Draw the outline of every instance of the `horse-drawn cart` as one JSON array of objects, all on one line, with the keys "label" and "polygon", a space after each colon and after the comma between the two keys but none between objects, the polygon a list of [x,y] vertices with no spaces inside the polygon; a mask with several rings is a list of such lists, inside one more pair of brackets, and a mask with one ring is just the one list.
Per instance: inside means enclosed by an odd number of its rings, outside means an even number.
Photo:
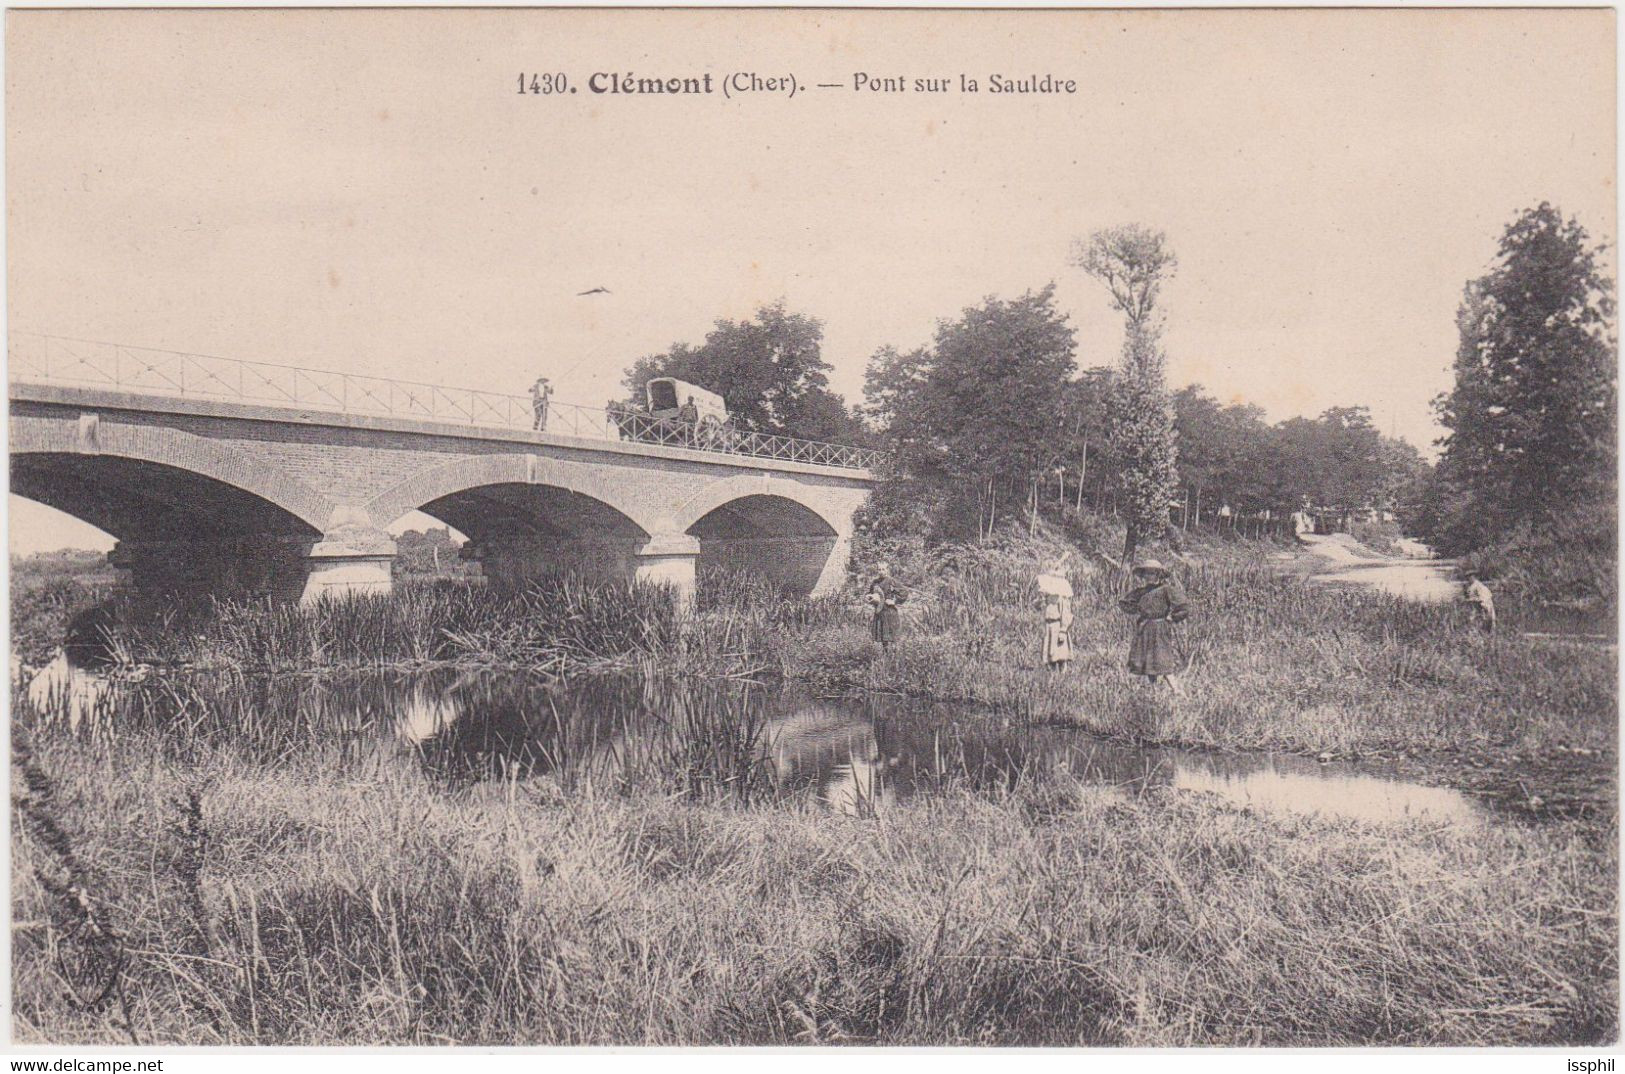
[{"label": "horse-drawn cart", "polygon": [[645,406],[634,403],[610,403],[607,414],[623,440],[722,451],[730,450],[735,434],[722,396],[674,378],[654,378],[645,385]]}]

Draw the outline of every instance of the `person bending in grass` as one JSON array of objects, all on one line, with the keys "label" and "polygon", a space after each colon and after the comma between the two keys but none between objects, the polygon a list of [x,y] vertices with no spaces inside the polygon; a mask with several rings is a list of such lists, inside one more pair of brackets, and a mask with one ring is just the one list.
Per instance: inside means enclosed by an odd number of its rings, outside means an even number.
[{"label": "person bending in grass", "polygon": [[1159,561],[1147,558],[1133,567],[1135,587],[1120,600],[1120,609],[1137,617],[1128,658],[1128,668],[1132,674],[1145,676],[1152,685],[1164,680],[1176,694],[1182,692],[1176,676],[1188,668],[1188,659],[1173,629],[1174,624],[1184,622],[1189,616],[1189,603],[1182,586]]},{"label": "person bending in grass", "polygon": [[1469,569],[1463,573],[1462,600],[1475,608],[1475,617],[1479,627],[1484,633],[1493,635],[1496,630],[1496,614],[1492,593],[1482,580],[1476,570]]}]

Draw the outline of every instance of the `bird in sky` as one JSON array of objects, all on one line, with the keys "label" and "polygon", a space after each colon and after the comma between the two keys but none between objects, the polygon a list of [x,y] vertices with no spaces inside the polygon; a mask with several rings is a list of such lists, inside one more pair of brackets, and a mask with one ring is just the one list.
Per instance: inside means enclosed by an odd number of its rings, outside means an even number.
[{"label": "bird in sky", "polygon": [[611,294],[610,289],[600,286],[587,291],[578,293],[577,297],[589,296],[596,294]]}]

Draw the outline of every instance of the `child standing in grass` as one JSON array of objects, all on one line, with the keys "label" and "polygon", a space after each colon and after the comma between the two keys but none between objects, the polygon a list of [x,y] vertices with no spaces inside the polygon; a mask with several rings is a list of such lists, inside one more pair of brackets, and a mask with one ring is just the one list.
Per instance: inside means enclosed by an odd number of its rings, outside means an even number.
[{"label": "child standing in grass", "polygon": [[1181,691],[1175,676],[1187,669],[1188,658],[1175,635],[1173,624],[1185,621],[1189,614],[1188,600],[1182,586],[1158,560],[1146,559],[1135,565],[1132,572],[1137,585],[1119,601],[1123,611],[1137,617],[1128,658],[1130,673],[1145,676],[1152,685],[1163,679],[1177,693]]},{"label": "child standing in grass", "polygon": [[889,566],[884,562],[876,564],[876,576],[870,584],[866,599],[872,609],[871,632],[872,639],[884,648],[889,648],[900,634],[900,615],[898,606],[906,597],[903,589],[889,575]]}]

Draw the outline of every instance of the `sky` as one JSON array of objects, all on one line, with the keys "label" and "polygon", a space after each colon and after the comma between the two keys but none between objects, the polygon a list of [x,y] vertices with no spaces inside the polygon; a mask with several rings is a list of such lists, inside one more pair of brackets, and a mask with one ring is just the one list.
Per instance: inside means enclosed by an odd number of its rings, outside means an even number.
[{"label": "sky", "polygon": [[[1123,328],[1100,286],[1067,263],[1072,240],[1129,221],[1164,230],[1180,264],[1164,295],[1170,384],[1201,383],[1222,400],[1259,403],[1273,420],[1366,404],[1380,428],[1427,449],[1437,436],[1428,401],[1449,386],[1461,287],[1490,266],[1499,232],[1521,209],[1549,200],[1608,242],[1616,235],[1613,13],[1537,9],[1525,11],[818,12],[814,11],[10,11],[6,61],[8,317],[9,329],[522,393],[538,373],[554,376],[560,401],[602,404],[631,362],[775,300],[821,320],[833,387],[855,401],[876,348],[918,346],[967,306],[1050,284],[1077,331],[1080,366],[1114,362]],[[595,95],[587,79],[596,72],[635,77],[795,76],[797,94]],[[91,542],[87,529],[11,497],[13,551]],[[1073,94],[989,94],[992,74],[1072,79]],[[518,94],[520,72],[563,71],[576,94]],[[914,93],[914,78],[977,78],[983,92]],[[908,93],[853,89],[858,76],[907,79]]]}]

